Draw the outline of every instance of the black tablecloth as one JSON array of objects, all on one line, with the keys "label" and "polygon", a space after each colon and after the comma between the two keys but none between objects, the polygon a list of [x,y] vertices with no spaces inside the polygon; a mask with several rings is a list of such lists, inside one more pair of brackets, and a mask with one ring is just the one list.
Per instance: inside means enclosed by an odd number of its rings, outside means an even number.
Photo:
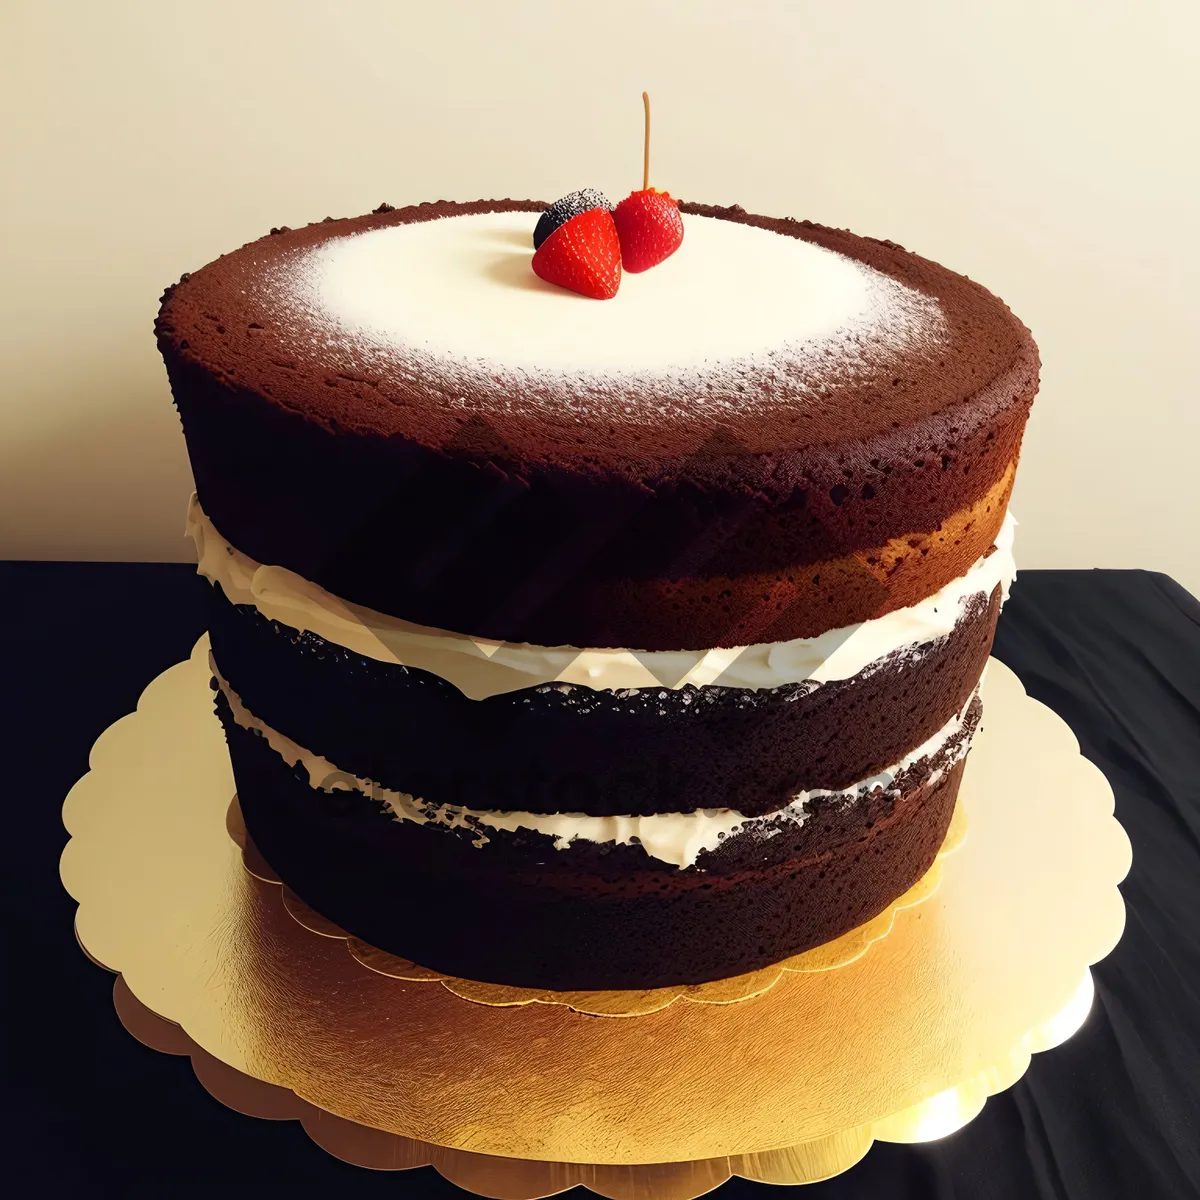
[{"label": "black tablecloth", "polygon": [[[994,653],[1016,671],[1030,693],[1059,712],[1116,789],[1117,814],[1133,843],[1134,864],[1123,890],[1129,915],[1122,943],[1095,970],[1098,997],[1086,1026],[1064,1046],[1035,1057],[1028,1073],[959,1134],[917,1148],[877,1144],[860,1164],[837,1179],[805,1188],[803,1199],[941,1197],[1097,1200],[1105,1198],[1200,1196],[1200,603],[1168,578],[1149,572],[1023,572],[1002,618]],[[4,674],[3,931],[8,979],[3,989],[2,1135],[7,1148],[0,1178],[9,1195],[104,1196],[463,1195],[429,1169],[379,1174],[344,1165],[310,1143],[297,1124],[241,1117],[209,1098],[191,1074],[188,1061],[146,1049],[123,1031],[111,1005],[112,977],[85,959],[72,934],[74,903],[61,888],[56,865],[66,836],[60,822],[60,801],[87,767],[88,749],[103,728],[134,707],[141,689],[160,671],[186,656],[203,628],[197,579],[188,567],[168,565],[0,563],[0,642]],[[763,1189],[735,1179],[721,1189],[724,1200]]]}]

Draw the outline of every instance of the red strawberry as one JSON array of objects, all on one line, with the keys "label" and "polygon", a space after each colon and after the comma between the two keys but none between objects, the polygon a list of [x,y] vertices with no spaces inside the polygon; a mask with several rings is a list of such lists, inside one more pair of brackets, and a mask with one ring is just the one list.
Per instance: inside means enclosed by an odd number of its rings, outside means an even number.
[{"label": "red strawberry", "polygon": [[662,262],[679,248],[683,238],[684,228],[677,202],[667,193],[654,188],[645,188],[631,194],[617,205],[613,217],[619,238],[624,269],[632,273],[642,272]]},{"label": "red strawberry", "polygon": [[542,243],[534,255],[532,263],[534,272],[544,280],[596,299],[608,299],[616,295],[622,275],[621,247],[612,214],[606,208],[596,208],[575,216],[554,230]]}]

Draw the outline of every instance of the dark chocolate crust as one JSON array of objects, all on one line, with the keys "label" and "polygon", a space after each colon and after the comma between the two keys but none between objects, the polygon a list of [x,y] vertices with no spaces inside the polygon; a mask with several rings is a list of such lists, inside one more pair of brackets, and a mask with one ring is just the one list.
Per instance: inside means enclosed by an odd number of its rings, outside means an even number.
[{"label": "dark chocolate crust", "polygon": [[[832,939],[874,916],[917,881],[931,865],[951,820],[964,762],[948,766],[944,754],[917,764],[896,781],[896,789],[825,812],[818,809],[786,839],[736,836],[713,855],[709,870],[652,869],[636,846],[611,855],[553,849],[542,835],[496,837],[478,848],[466,832],[395,821],[375,802],[354,792],[319,792],[273,751],[262,736],[237,726],[219,692],[216,707],[226,730],[245,826],[269,864],[306,903],[347,931],[386,951],[457,976],[522,986],[574,990],[663,986],[703,982],[756,969]],[[980,713],[975,700],[963,736],[969,736]],[[631,869],[631,857],[641,856],[641,869]]]},{"label": "dark chocolate crust", "polygon": [[363,658],[327,640],[268,621],[252,607],[231,605],[218,586],[206,586],[213,653],[218,668],[250,713],[347,773],[429,802],[482,810],[638,815],[729,807],[751,816],[778,810],[801,790],[844,788],[897,762],[943,727],[971,696],[988,657],[1000,604],[1000,589],[968,602],[951,634],[924,646],[896,652],[848,680],[758,690],[717,686],[611,691],[554,683],[474,700],[431,673]]},{"label": "dark chocolate crust", "polygon": [[[220,533],[259,562],[288,567],[337,595],[419,623],[513,641],[642,649],[701,648],[809,636],[917,601],[967,569],[990,545],[1003,513],[1039,368],[1030,334],[1000,301],[978,285],[895,245],[801,222],[687,204],[683,212],[750,224],[835,250],[937,299],[946,323],[946,342],[912,349],[843,378],[815,377],[802,359],[782,360],[771,371],[726,365],[674,384],[673,395],[659,395],[651,377],[516,377],[500,371],[444,379],[426,361],[377,361],[361,348],[339,342],[317,350],[280,320],[265,282],[274,268],[325,240],[394,224],[505,210],[538,212],[531,201],[424,205],[284,231],[223,257],[168,290],[155,328],[187,439],[199,499]],[[729,402],[722,418],[677,399],[682,385]],[[554,399],[565,391],[593,396],[612,410],[584,417]]]}]

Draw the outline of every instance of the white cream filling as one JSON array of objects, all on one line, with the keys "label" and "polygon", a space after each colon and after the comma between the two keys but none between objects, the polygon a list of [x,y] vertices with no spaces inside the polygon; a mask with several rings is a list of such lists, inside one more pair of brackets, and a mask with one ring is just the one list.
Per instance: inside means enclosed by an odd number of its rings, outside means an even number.
[{"label": "white cream filling", "polygon": [[[767,838],[779,832],[777,824],[801,825],[807,819],[812,801],[832,797],[839,803],[849,803],[877,789],[889,789],[901,773],[922,759],[934,755],[961,730],[971,699],[942,728],[898,762],[844,790],[814,789],[798,793],[786,807],[769,814],[749,817],[733,809],[707,809],[689,813],[670,813],[645,816],[621,815],[599,817],[581,813],[539,813],[474,810],[452,805],[435,805],[342,771],[327,759],[308,751],[249,712],[221,675],[210,652],[210,665],[238,726],[261,733],[272,749],[291,766],[302,765],[313,788],[327,791],[354,790],[386,806],[397,820],[471,830],[476,847],[487,844],[486,828],[502,831],[530,830],[552,837],[555,850],[564,850],[576,841],[639,845],[648,856],[680,868],[692,867],[701,853],[716,849],[729,834],[759,827]],[[929,779],[933,783],[969,752],[969,737]]]},{"label": "white cream filling", "polygon": [[552,682],[615,690],[713,685],[758,689],[808,681],[822,683],[851,678],[896,651],[921,646],[949,634],[961,615],[963,602],[1001,586],[1004,599],[1017,572],[1012,553],[1014,518],[1007,512],[991,553],[977,561],[966,573],[920,603],[814,637],[740,647],[690,651],[636,651],[625,649],[584,649],[499,642],[413,624],[340,599],[284,567],[261,565],[235,549],[219,534],[193,494],[188,510],[187,531],[197,546],[198,572],[221,587],[231,603],[255,606],[265,618],[316,635],[364,657],[428,671],[455,685],[466,697],[477,699]]}]

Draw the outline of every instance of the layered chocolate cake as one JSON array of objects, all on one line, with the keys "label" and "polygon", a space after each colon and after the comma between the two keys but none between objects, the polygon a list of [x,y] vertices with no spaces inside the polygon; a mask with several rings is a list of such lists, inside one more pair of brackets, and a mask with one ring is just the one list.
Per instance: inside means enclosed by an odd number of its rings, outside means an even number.
[{"label": "layered chocolate cake", "polygon": [[[733,209],[680,205],[685,236],[667,260],[620,281],[619,263],[597,291],[577,296],[530,268],[541,203],[430,204],[277,231],[191,274],[167,291],[156,327],[197,481],[188,521],[207,584],[215,692],[246,825],[265,858],[306,903],[365,941],[433,968],[469,978],[559,989],[636,988],[710,980],[758,968],[835,937],[882,910],[928,870],[946,833],[980,707],[978,686],[1013,569],[1008,503],[1039,364],[1025,327],[985,289],[892,243]],[[612,219],[596,207],[542,236],[538,256],[572,250],[569,234]]]}]

